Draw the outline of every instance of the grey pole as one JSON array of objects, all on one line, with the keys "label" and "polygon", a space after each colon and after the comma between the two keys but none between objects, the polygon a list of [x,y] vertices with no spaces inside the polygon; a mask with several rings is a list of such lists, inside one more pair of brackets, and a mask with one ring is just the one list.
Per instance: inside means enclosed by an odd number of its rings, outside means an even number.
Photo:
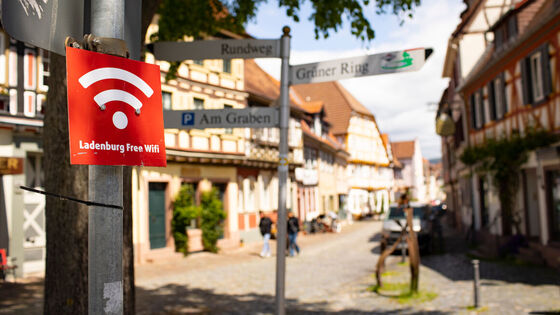
[{"label": "grey pole", "polygon": [[280,104],[280,131],[279,154],[278,179],[279,179],[279,195],[277,227],[277,253],[276,276],[276,315],[285,315],[285,255],[287,231],[286,212],[287,183],[288,169],[288,138],[289,116],[290,111],[289,104],[289,67],[290,45],[290,28],[286,26],[283,29],[283,35],[281,39],[281,61]]},{"label": "grey pole", "polygon": [[472,260],[473,267],[474,271],[474,285],[473,283],[474,291],[474,306],[475,308],[479,308],[480,304],[479,295],[480,285],[479,264],[479,260],[474,259],[476,260]]},{"label": "grey pole", "polygon": [[[88,253],[89,257],[88,276],[89,291],[88,296],[88,314],[123,314],[123,308],[122,255],[123,251],[123,215],[122,210],[100,207],[90,207],[88,227]],[[101,203],[122,206],[123,202],[123,166],[89,166],[89,200]],[[91,33],[98,36],[124,39],[124,11],[125,5],[124,0],[96,0],[91,2]]]}]

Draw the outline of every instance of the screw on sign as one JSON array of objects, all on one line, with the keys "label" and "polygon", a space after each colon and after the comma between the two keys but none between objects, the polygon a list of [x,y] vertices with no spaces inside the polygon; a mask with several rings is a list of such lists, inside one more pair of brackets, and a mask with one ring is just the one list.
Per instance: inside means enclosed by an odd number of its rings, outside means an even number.
[{"label": "screw on sign", "polygon": [[166,166],[166,161],[163,126],[162,103],[159,66],[94,52],[68,47],[67,48],[68,101],[71,164],[106,165],[129,165]]}]

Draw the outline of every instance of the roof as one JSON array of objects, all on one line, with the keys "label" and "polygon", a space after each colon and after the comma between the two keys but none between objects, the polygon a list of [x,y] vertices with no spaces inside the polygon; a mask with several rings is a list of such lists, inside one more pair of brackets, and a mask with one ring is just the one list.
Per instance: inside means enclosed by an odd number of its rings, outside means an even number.
[{"label": "roof", "polygon": [[[252,59],[245,59],[244,72],[245,91],[249,93],[252,96],[266,101],[270,103],[269,106],[278,106],[280,90],[280,82],[266,72]],[[302,102],[297,95],[290,89],[290,107],[292,112],[295,110],[301,112],[307,112],[307,110],[302,107]]]},{"label": "roof", "polygon": [[350,94],[342,85],[337,82],[324,82],[318,83],[296,85],[292,87],[306,102],[323,101],[327,120],[333,125],[331,130],[335,135],[346,133],[352,112],[356,112],[374,118],[373,114]]},{"label": "roof", "polygon": [[392,142],[391,145],[394,153],[397,159],[409,159],[413,157],[415,149],[415,141],[403,141],[401,142]]},{"label": "roof", "polygon": [[341,143],[338,142],[332,133],[329,132],[329,133],[326,138],[323,138],[317,135],[311,131],[311,129],[305,120],[301,120],[301,124],[302,130],[304,135],[309,137],[320,143],[328,148],[333,151],[337,151],[346,153]]},{"label": "roof", "polygon": [[456,37],[460,35],[460,34],[474,16],[474,14],[477,10],[479,6],[483,3],[483,0],[474,0],[469,5],[469,1],[464,1],[464,2],[467,6],[465,10],[460,14],[461,20],[461,22],[459,23],[454,31],[451,36]]},{"label": "roof", "polygon": [[262,69],[256,63],[253,59],[246,59],[244,67],[245,89],[247,92],[270,100],[276,100],[279,96],[280,82],[271,76]]},{"label": "roof", "polygon": [[314,101],[310,102],[303,102],[299,105],[309,113],[312,114],[320,113],[322,111],[324,104],[324,102],[322,101]]},{"label": "roof", "polygon": [[395,154],[393,147],[390,141],[389,140],[389,135],[385,133],[380,135],[384,146],[389,156],[389,152],[390,150],[390,155],[392,158],[392,162],[394,167],[398,168],[402,168],[402,165]]}]

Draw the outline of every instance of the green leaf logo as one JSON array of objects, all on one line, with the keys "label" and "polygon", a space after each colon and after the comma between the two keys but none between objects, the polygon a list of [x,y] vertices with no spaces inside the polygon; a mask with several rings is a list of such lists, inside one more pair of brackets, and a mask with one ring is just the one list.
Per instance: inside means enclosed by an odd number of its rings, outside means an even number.
[{"label": "green leaf logo", "polygon": [[405,68],[411,66],[413,63],[413,59],[408,52],[404,51],[402,55],[403,59],[397,60],[388,61],[386,64],[381,66],[382,69],[388,70],[392,70]]}]

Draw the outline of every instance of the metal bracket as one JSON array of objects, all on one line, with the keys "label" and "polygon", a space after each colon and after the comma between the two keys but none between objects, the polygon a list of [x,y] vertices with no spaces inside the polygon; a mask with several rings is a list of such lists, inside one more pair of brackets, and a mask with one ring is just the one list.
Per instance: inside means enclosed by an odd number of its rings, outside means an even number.
[{"label": "metal bracket", "polygon": [[114,38],[102,37],[98,37],[92,34],[86,34],[81,41],[79,41],[71,37],[67,37],[65,41],[65,46],[76,48],[83,49],[96,52],[125,58],[129,58],[130,55],[125,41],[120,39]]}]

